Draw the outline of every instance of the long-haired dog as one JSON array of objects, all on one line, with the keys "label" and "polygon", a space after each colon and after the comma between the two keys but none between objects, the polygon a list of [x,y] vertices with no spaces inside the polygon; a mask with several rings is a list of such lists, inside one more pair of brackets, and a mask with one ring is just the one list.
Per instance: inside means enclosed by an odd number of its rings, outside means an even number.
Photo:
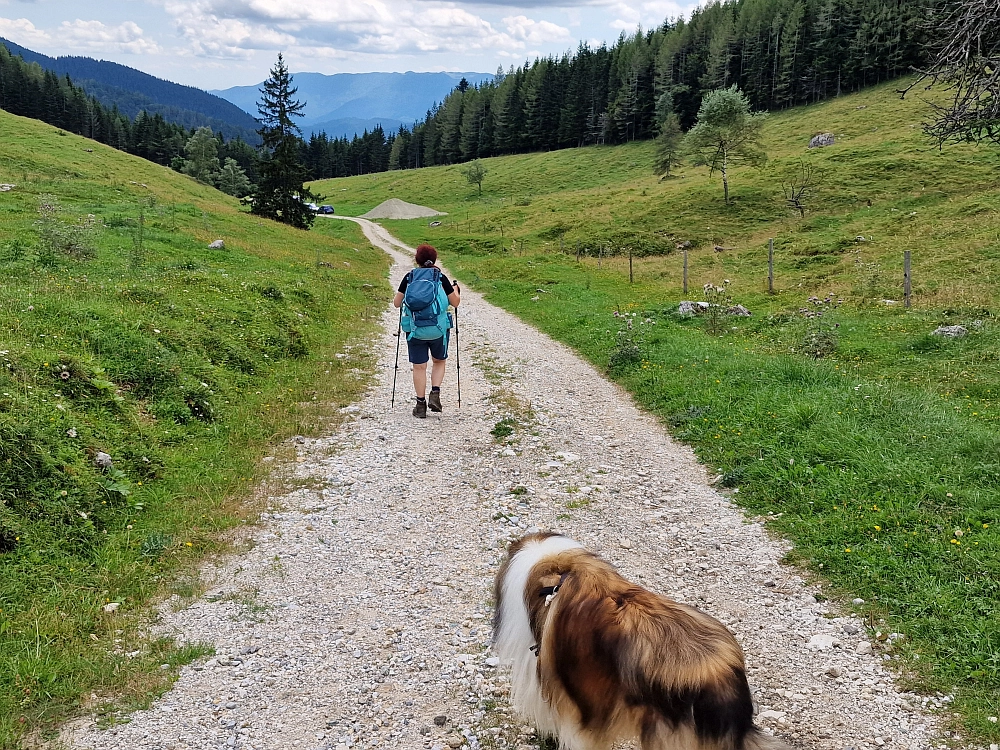
[{"label": "long-haired dog", "polygon": [[653,593],[624,579],[611,565],[565,536],[545,532],[530,534],[513,543],[495,579],[494,649],[503,661],[513,666],[512,697],[515,710],[544,734],[555,735],[565,750],[608,750],[616,740],[638,739],[643,750],[787,750],[787,745],[754,727],[752,701],[741,647],[723,624],[698,610]]}]

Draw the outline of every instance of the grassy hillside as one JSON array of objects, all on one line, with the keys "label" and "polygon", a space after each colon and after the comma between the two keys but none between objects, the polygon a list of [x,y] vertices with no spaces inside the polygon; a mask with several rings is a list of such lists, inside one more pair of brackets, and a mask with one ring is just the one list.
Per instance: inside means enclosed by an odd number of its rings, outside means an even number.
[{"label": "grassy hillside", "polygon": [[[770,162],[763,170],[739,169],[730,177],[735,204],[723,206],[721,181],[688,166],[663,182],[651,174],[652,143],[487,159],[482,201],[456,166],[324,182],[316,186],[344,213],[362,212],[391,196],[450,212],[438,228],[425,221],[383,222],[408,242],[431,241],[461,279],[585,355],[610,373],[721,475],[720,485],[795,544],[794,558],[824,579],[843,602],[864,598],[857,607],[883,651],[919,689],[954,693],[955,727],[983,740],[1000,741],[1000,673],[1000,367],[1000,327],[996,321],[1000,259],[999,150],[965,145],[936,151],[923,139],[918,125],[926,110],[919,100],[900,101],[891,86],[771,116],[765,132]],[[682,318],[674,312],[680,299],[703,300],[703,284],[726,288],[711,299],[743,303],[754,312],[751,318]],[[782,186],[802,160],[820,176],[803,218],[785,205]],[[902,304],[903,250],[913,257],[913,309]],[[970,335],[957,341],[928,335],[941,324],[963,324]],[[767,294],[767,239],[775,238],[775,295]],[[809,136],[826,130],[837,135],[835,146],[809,151]],[[684,243],[688,249],[689,292],[682,291]],[[629,283],[628,248],[634,249],[634,283]],[[889,632],[906,634],[889,644]]]},{"label": "grassy hillside", "polygon": [[[160,166],[0,111],[0,182],[16,185],[0,195],[0,748],[12,748],[24,733],[74,710],[83,696],[119,696],[123,702],[141,700],[168,681],[173,667],[198,652],[143,640],[140,630],[148,599],[178,591],[176,575],[221,546],[218,533],[253,516],[246,499],[261,474],[260,457],[282,437],[315,429],[336,414],[358,391],[363,347],[343,353],[370,330],[369,314],[384,304],[385,257],[364,245],[291,229],[244,214],[235,200]],[[215,239],[224,239],[225,249],[207,249]]]},{"label": "grassy hillside", "polygon": [[[769,163],[761,170],[735,169],[733,175],[734,206],[723,206],[721,180],[703,168],[682,167],[677,176],[660,182],[652,173],[652,142],[483,159],[487,171],[481,200],[464,178],[461,165],[381,174],[314,183],[344,213],[362,213],[390,196],[450,212],[440,227],[429,228],[425,222],[386,223],[406,239],[431,241],[460,251],[495,250],[502,246],[516,254],[557,250],[561,246],[597,256],[600,246],[619,252],[630,242],[637,250],[673,249],[678,243],[690,241],[690,289],[725,276],[734,280],[741,296],[765,290],[767,238],[775,238],[776,284],[779,290],[816,289],[850,291],[865,281],[867,294],[901,295],[903,249],[912,250],[916,305],[987,301],[994,293],[1000,260],[995,193],[1000,153],[988,147],[954,146],[938,152],[922,135],[919,125],[927,106],[915,96],[900,102],[893,84],[818,105],[772,115],[765,130]],[[817,177],[804,220],[786,207],[781,184],[795,175],[800,162],[814,167]],[[680,252],[651,263],[648,274],[661,279],[665,289],[679,289],[681,278]],[[832,147],[807,150],[808,138],[818,132],[834,132],[838,142]],[[978,275],[974,287],[967,283],[970,270]]]}]

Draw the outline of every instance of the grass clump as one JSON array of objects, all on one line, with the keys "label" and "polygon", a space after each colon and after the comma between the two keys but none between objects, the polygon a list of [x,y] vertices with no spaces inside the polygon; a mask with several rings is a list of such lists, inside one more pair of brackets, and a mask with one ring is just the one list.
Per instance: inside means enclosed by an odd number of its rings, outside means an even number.
[{"label": "grass clump", "polygon": [[[149,601],[168,592],[171,578],[222,547],[219,532],[254,517],[244,499],[261,476],[260,458],[276,440],[331,424],[338,406],[346,405],[364,384],[351,370],[366,367],[363,339],[373,330],[363,311],[385,304],[385,259],[373,250],[317,233],[300,232],[241,213],[238,202],[176,173],[72,135],[59,138],[49,126],[0,112],[0,181],[16,184],[0,201],[0,469],[0,748],[15,747],[23,735],[80,709],[83,695],[115,696],[103,712],[142,703],[172,679],[160,664],[179,664],[201,652],[145,639],[142,634]],[[225,248],[206,247],[220,237]]]}]

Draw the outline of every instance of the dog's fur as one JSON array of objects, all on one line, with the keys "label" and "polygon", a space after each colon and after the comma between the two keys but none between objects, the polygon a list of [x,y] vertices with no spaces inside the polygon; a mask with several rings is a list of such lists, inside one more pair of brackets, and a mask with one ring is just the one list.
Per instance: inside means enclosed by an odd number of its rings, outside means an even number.
[{"label": "dog's fur", "polygon": [[[788,750],[786,745],[753,726],[753,709],[742,650],[732,634],[714,618],[628,582],[609,564],[565,536],[544,532],[527,535],[512,544],[495,580],[494,648],[503,661],[513,666],[512,695],[515,710],[545,734],[556,736],[564,750],[608,750],[617,739],[638,739],[643,750]],[[545,597],[557,585],[556,594]]]}]

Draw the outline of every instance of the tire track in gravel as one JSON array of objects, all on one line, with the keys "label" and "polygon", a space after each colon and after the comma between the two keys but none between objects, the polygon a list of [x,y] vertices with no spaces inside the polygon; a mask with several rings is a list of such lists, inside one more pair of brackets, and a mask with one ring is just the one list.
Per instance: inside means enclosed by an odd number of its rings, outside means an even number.
[{"label": "tire track in gravel", "polygon": [[[654,419],[638,410],[627,396],[571,351],[465,289],[460,310],[464,407],[456,409],[454,362],[444,383],[444,413],[412,419],[409,370],[402,351],[395,409],[389,410],[397,312],[386,310],[376,382],[339,430],[319,439],[296,438],[293,472],[298,489],[272,500],[247,554],[220,561],[202,571],[212,590],[187,608],[162,607],[158,629],[183,641],[214,643],[217,657],[183,669],[174,688],[127,724],[104,730],[79,722],[63,733],[65,743],[79,748],[168,750],[222,748],[346,750],[350,748],[535,748],[539,739],[507,713],[507,681],[488,652],[491,576],[507,542],[530,527],[557,528],[606,555],[631,579],[709,612],[730,626],[745,648],[760,724],[806,750],[885,748],[920,750],[942,745],[932,712],[948,701],[898,692],[863,624],[819,600],[797,571],[777,564],[787,549],[712,488],[690,450],[673,442]],[[409,265],[406,247],[378,225],[357,219],[369,240],[395,258],[390,281],[396,286]],[[500,443],[493,434],[501,421],[515,432]]]}]

